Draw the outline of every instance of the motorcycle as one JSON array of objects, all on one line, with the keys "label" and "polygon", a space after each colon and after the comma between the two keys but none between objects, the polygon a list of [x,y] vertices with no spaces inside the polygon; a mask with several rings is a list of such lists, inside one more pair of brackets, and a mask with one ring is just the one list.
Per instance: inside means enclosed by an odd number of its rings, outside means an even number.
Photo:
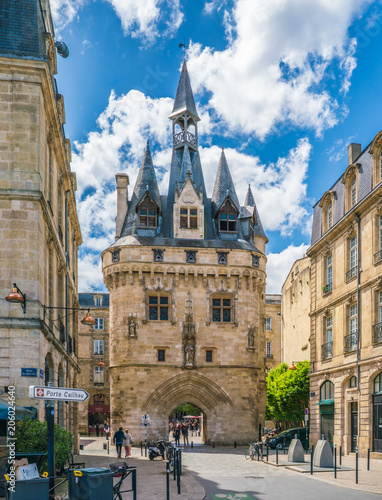
[{"label": "motorcycle", "polygon": [[165,442],[162,440],[158,441],[156,445],[154,444],[150,445],[149,450],[149,459],[152,460],[160,456],[164,461],[165,457],[165,451],[166,449]]}]

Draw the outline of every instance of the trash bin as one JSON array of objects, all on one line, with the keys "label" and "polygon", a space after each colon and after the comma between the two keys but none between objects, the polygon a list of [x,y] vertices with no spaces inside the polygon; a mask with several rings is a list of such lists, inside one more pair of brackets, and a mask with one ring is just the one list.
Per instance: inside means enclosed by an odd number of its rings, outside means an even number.
[{"label": "trash bin", "polygon": [[21,480],[16,480],[15,483],[14,492],[10,491],[7,484],[6,491],[6,500],[49,500],[49,478],[35,478],[37,479]]},{"label": "trash bin", "polygon": [[114,473],[108,469],[104,468],[85,468],[78,471],[82,473],[82,476],[78,477],[73,473],[77,470],[68,470],[68,491],[70,500],[113,500],[113,479]]}]

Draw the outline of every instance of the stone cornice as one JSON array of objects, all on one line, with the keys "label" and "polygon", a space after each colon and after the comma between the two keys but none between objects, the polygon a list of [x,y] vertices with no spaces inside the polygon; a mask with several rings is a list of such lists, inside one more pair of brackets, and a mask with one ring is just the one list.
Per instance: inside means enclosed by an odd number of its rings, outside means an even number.
[{"label": "stone cornice", "polygon": [[[146,368],[148,367],[154,369],[163,370],[163,368],[174,368],[187,371],[187,369],[184,369],[182,366],[178,365],[169,364],[158,366],[154,364],[144,363],[120,363],[122,364],[108,366],[109,370],[120,368],[129,368],[133,367],[140,368]],[[247,365],[216,365],[209,363],[209,366],[198,366],[192,371],[215,369],[233,369],[248,370],[261,371],[261,368],[257,366]]]}]

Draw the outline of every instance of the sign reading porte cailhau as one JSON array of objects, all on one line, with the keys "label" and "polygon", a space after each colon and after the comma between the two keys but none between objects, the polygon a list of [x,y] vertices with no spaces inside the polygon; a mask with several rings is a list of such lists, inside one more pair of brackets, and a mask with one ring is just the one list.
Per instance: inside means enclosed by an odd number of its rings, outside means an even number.
[{"label": "sign reading porte cailhau", "polygon": [[51,400],[79,401],[85,401],[89,398],[89,394],[84,389],[68,388],[55,387],[37,386],[29,386],[29,397],[36,399]]}]

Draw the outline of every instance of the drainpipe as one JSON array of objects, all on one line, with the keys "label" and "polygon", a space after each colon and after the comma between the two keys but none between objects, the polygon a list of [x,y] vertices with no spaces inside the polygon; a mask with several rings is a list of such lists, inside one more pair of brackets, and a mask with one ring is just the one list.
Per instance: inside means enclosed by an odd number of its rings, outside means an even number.
[{"label": "drainpipe", "polygon": [[[68,316],[68,271],[69,258],[68,249],[68,199],[70,192],[69,190],[65,192],[65,258],[66,262],[65,283],[65,324],[66,342],[66,346],[67,354],[69,355],[69,339]],[[66,379],[70,378],[69,377],[69,359],[67,359],[66,364]]]},{"label": "drainpipe", "polygon": [[361,267],[361,234],[360,225],[361,219],[359,214],[356,214],[357,232],[357,349],[356,353],[357,355],[356,359],[357,373],[357,387],[359,395],[358,402],[358,435],[357,440],[359,444],[360,428],[360,368],[359,364],[360,356],[360,339],[361,335],[360,324],[361,326],[360,317],[361,310],[360,303],[360,295]]}]

